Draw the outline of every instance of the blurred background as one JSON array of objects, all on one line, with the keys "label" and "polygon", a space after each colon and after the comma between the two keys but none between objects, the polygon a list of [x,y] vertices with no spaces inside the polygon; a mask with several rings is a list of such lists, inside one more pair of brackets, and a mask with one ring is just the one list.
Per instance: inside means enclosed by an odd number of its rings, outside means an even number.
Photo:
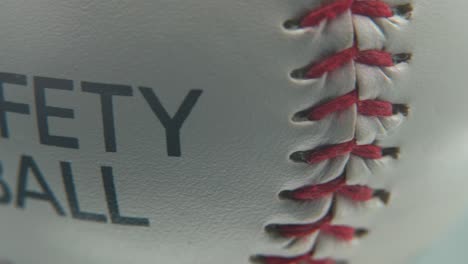
[{"label": "blurred background", "polygon": [[[464,263],[468,263],[466,259],[468,255],[468,209],[464,212],[463,216],[457,219],[453,226],[429,247],[423,250],[416,256],[413,259],[409,264],[441,264]],[[429,218],[428,221],[432,221]]]}]

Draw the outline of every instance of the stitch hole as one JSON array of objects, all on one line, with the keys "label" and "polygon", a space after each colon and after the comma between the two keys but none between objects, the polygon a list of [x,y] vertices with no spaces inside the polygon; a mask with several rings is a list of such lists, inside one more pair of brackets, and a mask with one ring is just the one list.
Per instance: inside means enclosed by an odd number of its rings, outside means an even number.
[{"label": "stitch hole", "polygon": [[311,121],[308,116],[310,111],[310,109],[306,109],[299,112],[295,113],[291,119],[294,122],[304,122]]},{"label": "stitch hole", "polygon": [[279,227],[281,227],[277,224],[270,224],[266,226],[265,227],[265,232],[269,234],[274,237],[278,238],[282,237],[279,231]]},{"label": "stitch hole", "polygon": [[306,151],[296,151],[290,155],[290,160],[294,161],[292,162],[303,163],[307,163],[308,156],[308,152]]},{"label": "stitch hole", "polygon": [[264,262],[264,257],[260,255],[253,255],[255,256],[251,256],[249,259],[251,263],[259,264],[263,264]]},{"label": "stitch hole", "polygon": [[355,230],[355,237],[360,238],[361,238],[369,234],[369,230],[367,229],[361,228],[359,228]]},{"label": "stitch hole", "polygon": [[294,191],[290,190],[285,190],[281,191],[278,195],[278,197],[282,200],[295,200],[293,196],[294,196]]},{"label": "stitch hole", "polygon": [[300,20],[295,19],[292,19],[288,20],[283,23],[283,27],[287,30],[296,30],[301,29],[300,22]]},{"label": "stitch hole", "polygon": [[400,54],[396,54],[392,55],[392,57],[394,64],[396,64],[410,61],[412,58],[412,54],[410,53],[398,53]]},{"label": "stitch hole", "polygon": [[308,79],[307,76],[308,68],[310,67],[305,67],[297,69],[296,69],[292,71],[291,70],[290,77],[294,79],[303,80]]},{"label": "stitch hole", "polygon": [[342,260],[337,260],[339,261],[335,261],[335,264],[349,264],[349,262]]},{"label": "stitch hole", "polygon": [[401,113],[403,116],[407,116],[409,115],[410,107],[408,105],[402,104],[393,104],[393,111],[392,111],[394,115]]},{"label": "stitch hole", "polygon": [[384,204],[388,204],[390,200],[391,195],[390,192],[389,192],[385,190],[375,190],[373,196],[377,198],[383,202]]},{"label": "stitch hole", "polygon": [[393,147],[389,148],[383,148],[382,151],[382,156],[390,156],[395,159],[397,159],[399,158],[400,150],[398,147]]},{"label": "stitch hole", "polygon": [[410,19],[412,15],[413,9],[414,11],[412,4],[402,4],[404,5],[399,5],[393,8],[393,10],[394,14],[405,17],[406,19]]}]

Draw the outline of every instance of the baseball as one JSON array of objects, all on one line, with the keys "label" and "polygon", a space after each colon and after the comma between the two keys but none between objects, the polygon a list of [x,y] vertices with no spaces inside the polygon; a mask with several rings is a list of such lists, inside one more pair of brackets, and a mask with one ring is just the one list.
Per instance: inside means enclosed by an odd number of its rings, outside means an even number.
[{"label": "baseball", "polygon": [[0,263],[19,264],[89,263],[264,264],[410,264],[459,220],[468,202],[466,193],[468,164],[466,82],[468,38],[463,25],[468,7],[465,1],[407,0],[206,0],[194,1],[172,0],[135,1],[91,0],[3,0],[0,6],[0,166]]}]

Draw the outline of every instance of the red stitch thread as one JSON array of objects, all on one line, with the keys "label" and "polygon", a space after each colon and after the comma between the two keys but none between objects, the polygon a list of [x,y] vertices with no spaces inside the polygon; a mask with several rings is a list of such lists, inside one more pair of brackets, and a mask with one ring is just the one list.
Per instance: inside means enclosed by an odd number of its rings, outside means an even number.
[{"label": "red stitch thread", "polygon": [[329,214],[321,219],[313,223],[305,224],[276,224],[268,226],[269,229],[283,237],[291,237],[295,238],[308,236],[320,230],[324,226],[330,224],[333,216]]},{"label": "red stitch thread", "polygon": [[338,97],[311,109],[308,114],[308,119],[313,121],[320,120],[324,118],[332,113],[345,110],[352,106],[352,105],[357,104],[359,114],[368,116],[385,117],[392,116],[394,113],[393,104],[389,102],[385,101],[377,100],[368,100],[358,101],[357,89],[347,94]]},{"label": "red stitch thread", "polygon": [[339,194],[344,196],[354,201],[363,202],[371,200],[374,196],[374,190],[366,186],[360,185],[346,185],[348,186],[343,186],[338,192]]},{"label": "red stitch thread", "polygon": [[354,201],[361,202],[367,201],[371,200],[374,196],[374,190],[366,186],[358,185],[346,185],[346,180],[345,176],[341,176],[329,182],[320,184],[305,186],[299,188],[291,191],[284,191],[280,193],[280,196],[287,199],[299,200],[303,201],[314,200],[326,197],[335,194],[339,194],[348,198]]},{"label": "red stitch thread", "polygon": [[382,150],[380,146],[368,144],[369,145],[355,145],[355,146],[352,151],[352,154],[366,159],[379,159],[383,157]]},{"label": "red stitch thread", "polygon": [[[357,229],[353,227],[344,225],[334,225],[331,223],[333,218],[333,212],[331,209],[324,217],[317,221],[312,223],[300,224],[272,224],[267,226],[266,228],[268,232],[273,233],[286,238],[292,238],[296,239],[305,237],[313,234],[317,232],[323,232],[328,235],[334,237],[339,240],[345,241],[349,241],[353,239],[357,236],[361,236],[367,234],[367,230],[363,229]],[[354,195],[360,199],[364,198],[355,193],[351,193],[353,194],[347,196]],[[345,191],[352,192],[346,189],[342,189]]]},{"label": "red stitch thread", "polygon": [[383,2],[379,1],[355,1],[352,6],[351,9],[353,13],[354,14],[366,16],[371,17],[390,17],[394,15],[394,14],[392,10],[389,5]]},{"label": "red stitch thread", "polygon": [[331,259],[324,259],[322,260],[312,260],[307,264],[336,264],[337,262],[335,260]]},{"label": "red stitch thread", "polygon": [[311,257],[308,253],[304,255],[287,258],[288,257],[274,256],[263,256],[259,257],[259,261],[265,264],[294,264],[305,263],[309,262]]},{"label": "red stitch thread", "polygon": [[258,255],[257,260],[264,264],[334,264],[338,263],[335,260],[331,259],[322,259],[318,260],[312,259],[312,254],[307,253],[307,254],[302,255],[294,257],[269,256],[259,256]]},{"label": "red stitch thread", "polygon": [[333,19],[350,9],[354,14],[371,17],[389,17],[393,16],[393,12],[389,5],[383,2],[374,0],[352,1],[354,0],[342,0],[323,6],[320,8],[312,11],[307,14],[299,23],[301,27],[311,27],[316,26],[326,19]]},{"label": "red stitch thread", "polygon": [[329,146],[319,149],[312,151],[307,155],[306,162],[312,164],[335,158],[346,155],[351,153],[351,154],[367,159],[378,159],[382,158],[382,148],[378,146],[369,144],[370,145],[357,145],[355,139],[347,142]]},{"label": "red stitch thread", "polygon": [[394,66],[393,58],[391,54],[387,52],[380,50],[363,50],[365,51],[360,51],[356,56],[355,61],[358,63],[374,66],[383,67],[389,67]]},{"label": "red stitch thread", "polygon": [[328,215],[316,222],[308,224],[286,224],[282,225],[278,224],[270,226],[270,229],[283,237],[290,238],[300,238],[308,236],[320,231],[326,234],[334,237],[339,240],[346,241],[351,241],[355,236],[358,231],[354,228],[349,226],[341,225],[331,225],[332,215]]},{"label": "red stitch thread", "polygon": [[312,11],[304,17],[300,23],[301,27],[310,27],[318,25],[322,21],[326,19],[331,19],[335,18],[346,11],[352,6],[353,0],[341,0],[324,6],[318,9]]},{"label": "red stitch thread", "polygon": [[326,147],[321,149],[315,150],[309,153],[306,162],[310,164],[318,163],[319,162],[334,158],[348,154],[352,151],[355,146],[355,140],[351,141]]},{"label": "red stitch thread", "polygon": [[322,231],[329,235],[333,236],[340,240],[347,241],[354,239],[356,231],[353,227],[345,226],[335,226],[328,223],[321,223],[320,227],[316,224],[288,226],[282,226],[278,228],[284,237],[297,238],[308,236],[315,233],[315,232]]},{"label": "red stitch thread", "polygon": [[[398,54],[394,55],[381,50],[359,50],[356,41],[354,46],[334,54],[306,68],[295,71],[292,75],[296,75],[302,78],[318,78],[327,73],[342,67],[348,63],[353,62],[378,67],[390,67],[397,63],[403,62],[410,59],[410,54]],[[345,110],[356,104],[359,115],[386,117],[397,113],[408,114],[408,106],[377,100],[359,100],[358,89],[300,113],[300,117],[306,117],[310,120],[320,120],[332,113]],[[361,202],[367,201],[375,197],[381,199],[385,204],[388,200],[390,193],[384,190],[375,190],[367,186],[359,185],[346,185],[346,177],[343,175],[327,183],[303,187],[290,191],[282,191],[279,195],[285,198],[299,200],[312,200],[332,195],[340,195],[354,201]],[[310,12],[300,20],[290,21],[292,26],[307,27],[313,27],[328,19],[333,19],[345,12],[349,11],[355,14],[374,18],[381,17],[390,17],[394,15],[392,8],[387,4],[379,0],[337,0],[332,3]],[[357,145],[356,139],[346,142],[324,147],[310,151],[302,151],[291,154],[291,159],[312,164],[350,154],[366,159],[379,159],[386,155],[397,157],[398,148],[382,148],[373,144],[363,145]],[[368,230],[358,229],[350,226],[330,224],[333,218],[333,205],[328,214],[317,222],[306,224],[277,224],[266,226],[267,231],[273,231],[284,237],[299,238],[321,231],[340,240],[348,241],[359,235],[365,234]],[[313,260],[314,250],[305,254],[294,257],[272,256],[257,256],[254,260],[260,260],[265,264],[336,264],[335,260],[331,259]],[[411,12],[411,4],[396,6],[395,12],[399,14]]]},{"label": "red stitch thread", "polygon": [[385,101],[375,100],[364,100],[358,102],[358,112],[363,115],[369,116],[386,117],[392,116],[394,114],[393,109],[393,104],[389,102]]},{"label": "red stitch thread", "polygon": [[354,60],[358,63],[374,66],[383,67],[389,67],[394,65],[393,58],[392,54],[384,51],[378,50],[367,50],[361,51],[356,47],[351,47],[340,52],[336,53],[325,59],[311,66],[306,72],[305,77],[310,78],[319,78],[324,74],[335,70],[341,67]]},{"label": "red stitch thread", "polygon": [[345,241],[350,241],[354,239],[356,233],[356,229],[352,227],[348,226],[340,225],[326,225],[322,227],[320,231],[325,233],[326,234],[334,237],[340,240]]},{"label": "red stitch thread", "polygon": [[358,50],[355,46],[344,50],[333,55],[313,65],[306,73],[306,77],[311,78],[317,78],[328,72],[335,70],[343,66],[353,60],[358,52]]},{"label": "red stitch thread", "polygon": [[357,102],[357,92],[358,91],[354,90],[349,93],[331,100],[325,103],[311,109],[308,115],[308,120],[320,120],[324,118],[330,114],[334,112],[346,110]]},{"label": "red stitch thread", "polygon": [[329,182],[321,184],[306,186],[297,189],[293,191],[289,191],[283,192],[282,196],[286,198],[297,200],[313,200],[325,197],[331,195],[339,190],[346,184],[346,180],[344,176],[342,176]]}]

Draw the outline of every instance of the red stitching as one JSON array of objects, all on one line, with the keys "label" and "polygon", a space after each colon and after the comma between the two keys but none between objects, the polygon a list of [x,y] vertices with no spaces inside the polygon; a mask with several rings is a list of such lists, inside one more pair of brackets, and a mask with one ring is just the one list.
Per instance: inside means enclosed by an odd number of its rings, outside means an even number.
[{"label": "red stitching", "polygon": [[267,264],[292,264],[305,263],[309,262],[311,260],[311,256],[308,254],[298,256],[294,257],[290,257],[274,256],[267,256],[259,257],[259,259],[262,263]]},{"label": "red stitching", "polygon": [[330,225],[333,217],[332,214],[329,214],[324,217],[316,222],[305,224],[275,224],[268,226],[268,229],[277,234],[283,237],[287,237],[294,238],[304,237],[312,234],[320,230],[324,227]]},{"label": "red stitching", "polygon": [[324,20],[329,19],[333,19],[346,11],[352,6],[353,0],[342,0],[326,5],[325,5],[318,9],[314,10],[309,13],[302,19],[300,23],[301,27],[312,27],[317,25]]},{"label": "red stitching", "polygon": [[317,232],[323,232],[329,235],[333,236],[337,239],[344,241],[348,241],[353,240],[356,234],[356,230],[354,227],[343,225],[332,225],[331,222],[334,216],[328,215],[323,218],[313,223],[303,224],[279,224],[271,225],[269,228],[271,231],[276,233],[283,237],[290,238],[300,238],[308,236],[313,234]]},{"label": "red stitching", "polygon": [[317,78],[328,72],[330,72],[339,68],[352,61],[356,56],[359,50],[355,47],[351,47],[353,48],[346,49],[331,56],[313,65],[306,73],[306,77],[311,78]]},{"label": "red stitching", "polygon": [[383,117],[388,117],[393,115],[394,113],[393,105],[391,102],[378,100],[362,100],[364,101],[359,101],[357,104],[358,108],[358,112],[362,115],[370,116]]},{"label": "red stitching", "polygon": [[318,106],[312,108],[307,115],[308,119],[312,121],[320,120],[335,112],[343,111],[349,108],[353,105],[357,104],[357,109],[359,114],[367,116],[384,117],[388,117],[394,115],[394,108],[392,103],[387,101],[375,100],[358,100],[357,90],[353,90],[353,91],[349,93],[331,100]]},{"label": "red stitching", "polygon": [[326,225],[322,227],[320,231],[325,233],[336,238],[337,239],[344,241],[350,241],[354,239],[356,233],[356,229],[352,227],[343,225]]},{"label": "red stitching", "polygon": [[327,58],[311,66],[307,72],[306,71],[305,77],[310,78],[317,78],[321,77],[325,73],[331,72],[343,66],[352,61],[363,64],[380,67],[389,67],[394,66],[393,56],[389,53],[384,51],[378,50],[367,50],[361,51],[356,47],[352,47],[339,52],[334,54]]},{"label": "red stitching", "polygon": [[308,253],[305,254],[293,257],[271,256],[263,256],[258,258],[259,261],[265,264],[334,264],[338,263],[335,260],[331,259],[312,259],[312,254]]},{"label": "red stitching", "polygon": [[326,183],[319,184],[300,187],[300,188],[290,191],[284,191],[279,195],[284,198],[302,201],[314,200],[337,194],[344,196],[351,200],[358,202],[362,202],[371,200],[374,196],[375,191],[367,186],[357,185],[346,185],[346,176],[341,176]]},{"label": "red stitching", "polygon": [[356,230],[354,227],[342,225],[331,225],[332,216],[327,216],[322,219],[316,222],[308,224],[284,225],[276,225],[269,227],[275,232],[283,237],[293,238],[297,239],[311,235],[317,232],[322,232],[326,234],[334,237],[339,240],[345,241],[349,241],[353,240],[356,234]]},{"label": "red stitching", "polygon": [[[357,202],[364,202],[373,199],[376,195],[381,193],[381,190],[376,191],[366,186],[358,185],[346,185],[346,179],[344,175],[338,178],[326,183],[301,187],[292,191],[284,191],[279,195],[285,198],[306,201],[326,197],[332,195],[341,195]],[[267,231],[268,230],[284,237],[295,238],[305,237],[320,231],[335,237],[337,239],[345,241],[349,241],[353,239],[359,230],[353,227],[344,225],[332,225],[331,222],[333,218],[333,213],[331,209],[323,218],[313,223],[301,224],[274,224],[267,226]]]},{"label": "red stitching", "polygon": [[369,159],[381,159],[383,156],[383,150],[380,146],[369,144],[365,145],[355,145],[351,153],[362,158]]},{"label": "red stitching", "polygon": [[321,162],[330,159],[349,154],[353,149],[356,146],[355,141],[351,141],[343,143],[329,146],[310,152],[307,157],[306,162],[310,164]]},{"label": "red stitching", "polygon": [[394,15],[393,11],[392,10],[389,5],[383,2],[379,1],[354,1],[354,2],[351,8],[353,14],[366,16],[375,18],[378,17],[390,17]]},{"label": "red stitching", "polygon": [[322,119],[334,112],[342,111],[348,109],[358,101],[357,96],[357,92],[358,91],[354,90],[349,93],[331,100],[309,110],[309,112],[307,115],[308,119],[313,121]]},{"label": "red stitching", "polygon": [[283,192],[281,196],[292,199],[299,200],[313,200],[325,197],[332,194],[336,192],[346,184],[346,180],[345,177],[338,177],[338,178],[326,183],[320,184],[301,187],[293,191],[287,191],[287,193]]},{"label": "red stitching", "polygon": [[307,264],[336,264],[337,262],[335,260],[331,259],[323,259],[321,260],[313,260],[309,261],[309,263]]},{"label": "red stitching", "polygon": [[378,146],[370,144],[366,145],[357,145],[356,140],[352,140],[347,142],[342,143],[328,146],[317,149],[312,151],[307,154],[306,161],[307,163],[312,164],[318,163],[327,160],[335,158],[349,154],[351,154],[367,159],[379,159],[383,157],[383,149]]},{"label": "red stitching", "polygon": [[383,2],[375,0],[365,0],[361,1],[347,0],[339,0],[335,2],[321,7],[308,13],[300,22],[300,27],[311,27],[316,26],[325,20],[329,19],[333,19],[345,12],[351,9],[351,12],[355,14],[360,15],[377,18],[378,17],[390,17],[394,15],[392,10],[390,6]]},{"label": "red stitching", "polygon": [[[410,54],[392,54],[382,50],[359,50],[356,39],[353,47],[342,50],[306,68],[293,72],[293,76],[297,73],[300,78],[318,78],[352,62],[377,67],[390,67],[396,64],[410,59]],[[297,22],[288,21],[303,28],[316,26],[325,20],[333,19],[344,13],[349,11],[353,14],[376,18],[390,17],[396,14],[404,14],[412,11],[412,6],[408,4],[395,7],[395,11],[387,4],[379,0],[336,0],[336,1],[311,11]],[[323,119],[332,113],[342,111],[356,105],[358,114],[367,116],[388,117],[398,113],[407,114],[409,108],[405,105],[397,104],[381,100],[359,100],[358,86],[356,89],[344,95],[337,97],[319,105],[297,114],[314,122]],[[343,196],[355,202],[366,202],[376,197],[387,203],[389,196],[389,192],[382,190],[376,190],[364,185],[346,185],[346,174],[339,177],[326,183],[304,186],[294,190],[285,190],[280,193],[280,197],[300,201],[308,201],[338,195]],[[397,156],[398,148],[383,148],[374,144],[358,145],[355,139],[346,142],[322,147],[308,151],[300,151],[292,154],[290,159],[313,164],[351,154],[366,159],[380,159],[385,155]],[[298,239],[321,231],[340,240],[348,241],[368,231],[345,225],[331,225],[334,215],[334,199],[329,211],[323,218],[312,223],[302,224],[276,224],[268,225],[266,229],[284,237]],[[258,255],[254,258],[265,264],[336,264],[336,260],[330,259],[315,260],[313,257],[315,249],[315,245],[313,250],[302,255],[293,257]]]},{"label": "red stitching", "polygon": [[263,257],[261,261],[265,264],[334,264],[338,263],[333,259],[329,259],[315,260],[311,258],[313,257],[307,254],[306,254],[300,256],[288,258],[284,257],[276,256]]},{"label": "red stitching", "polygon": [[371,200],[374,196],[375,191],[371,188],[367,186],[361,185],[346,185],[348,186],[343,186],[338,192],[339,194],[344,196],[354,201],[363,202]]},{"label": "red stitching", "polygon": [[381,50],[365,50],[363,51],[359,51],[359,52],[354,60],[358,63],[369,65],[371,66],[384,67],[389,67],[394,66],[393,56],[389,53]]}]

